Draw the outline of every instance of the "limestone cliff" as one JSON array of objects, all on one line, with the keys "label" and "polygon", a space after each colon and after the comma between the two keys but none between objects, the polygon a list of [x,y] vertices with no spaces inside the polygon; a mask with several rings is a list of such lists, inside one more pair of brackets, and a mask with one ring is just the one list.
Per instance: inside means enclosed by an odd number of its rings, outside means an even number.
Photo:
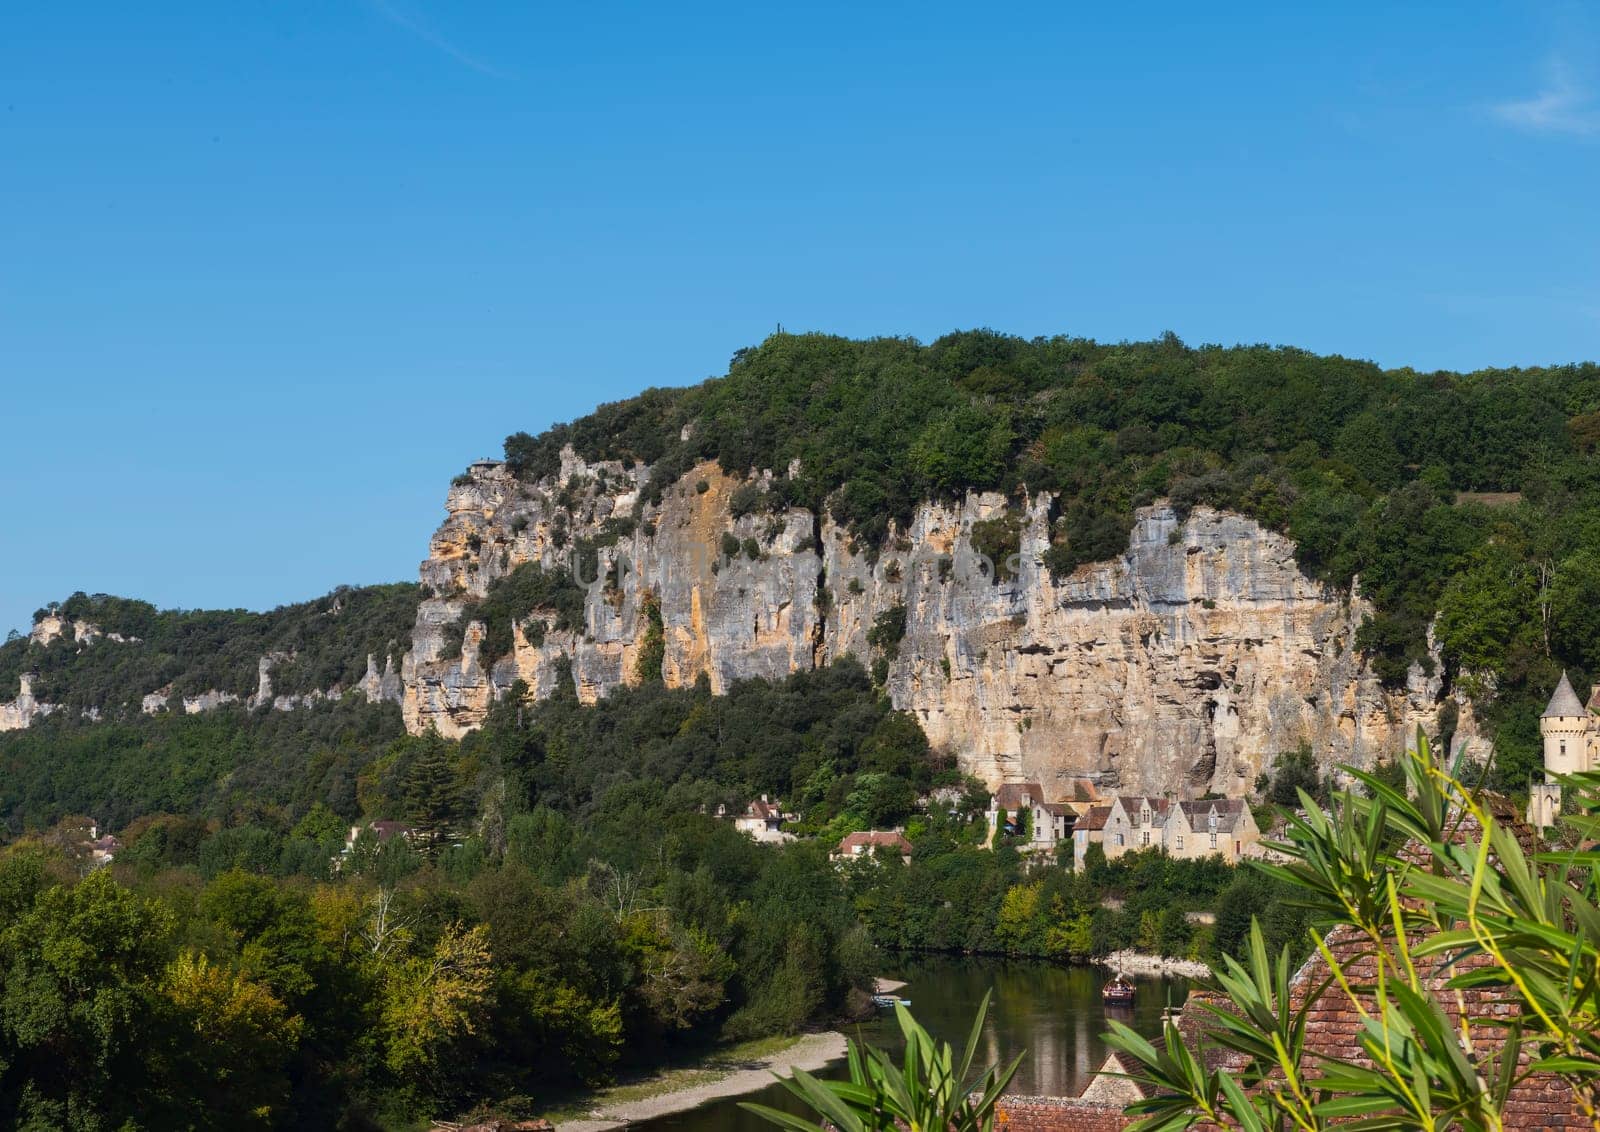
[{"label": "limestone cliff", "polygon": [[40,702],[34,694],[32,674],[23,674],[20,678],[18,695],[12,701],[0,703],[0,731],[19,730],[27,728],[36,720],[59,710],[59,705]]},{"label": "limestone cliff", "polygon": [[[578,695],[588,701],[635,679],[638,656],[657,607],[666,642],[661,676],[672,687],[706,677],[716,692],[745,677],[782,677],[850,653],[869,663],[883,655],[867,639],[879,616],[903,604],[906,628],[885,678],[894,705],[917,714],[933,743],[990,783],[1025,777],[1050,783],[1081,774],[1124,790],[1240,792],[1278,752],[1308,739],[1326,760],[1363,764],[1400,749],[1418,725],[1435,722],[1440,688],[1417,668],[1404,692],[1385,691],[1352,648],[1363,603],[1325,589],[1299,571],[1290,541],[1241,516],[1198,509],[1182,520],[1165,505],[1141,510],[1125,554],[1055,581],[1038,559],[1048,545],[1049,498],[1011,506],[999,495],[971,494],[959,504],[926,503],[879,554],[870,554],[831,521],[797,509],[732,516],[734,482],[706,463],[667,488],[658,506],[640,503],[646,469],[581,462],[567,450],[559,476],[534,485],[520,483],[498,463],[480,461],[455,483],[420,574],[425,592],[402,673],[407,727],[457,735],[481,723],[491,701],[520,678],[538,695],[549,694],[566,660]],[[457,625],[461,611],[522,562],[568,571],[592,557],[578,630],[555,630],[553,613],[537,612],[513,632],[511,651],[486,671],[478,658],[485,625]],[[973,551],[973,526],[1003,517],[1011,520],[1016,552],[996,569]]]},{"label": "limestone cliff", "polygon": [[[388,656],[383,673],[379,672],[374,654],[367,654],[367,670],[360,682],[349,688],[336,684],[327,689],[316,689],[300,694],[275,694],[271,673],[276,665],[294,660],[294,654],[286,652],[273,652],[259,658],[257,665],[257,692],[242,700],[251,711],[266,707],[278,711],[290,711],[300,707],[308,707],[325,700],[337,700],[349,692],[359,692],[367,703],[400,703],[403,695],[400,679],[392,656]],[[230,692],[209,689],[199,694],[181,698],[183,712],[190,714],[213,710],[226,704],[241,702],[241,696]],[[142,697],[141,709],[144,714],[153,714],[170,706],[172,691],[170,685]]]}]

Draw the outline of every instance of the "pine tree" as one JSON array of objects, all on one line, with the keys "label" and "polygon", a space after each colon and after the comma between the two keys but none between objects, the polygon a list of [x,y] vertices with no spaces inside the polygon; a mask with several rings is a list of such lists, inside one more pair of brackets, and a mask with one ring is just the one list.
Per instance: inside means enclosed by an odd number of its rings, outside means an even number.
[{"label": "pine tree", "polygon": [[448,744],[433,731],[419,742],[405,776],[403,795],[407,819],[414,828],[414,842],[419,852],[430,859],[434,858],[446,840],[460,809],[460,792]]}]

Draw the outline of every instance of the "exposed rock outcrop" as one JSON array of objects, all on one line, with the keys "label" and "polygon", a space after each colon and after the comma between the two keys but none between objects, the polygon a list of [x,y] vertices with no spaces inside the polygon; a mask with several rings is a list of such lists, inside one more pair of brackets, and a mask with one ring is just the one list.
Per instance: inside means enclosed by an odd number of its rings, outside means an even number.
[{"label": "exposed rock outcrop", "polygon": [[32,675],[25,673],[20,676],[19,694],[12,701],[0,704],[0,731],[19,730],[29,727],[35,720],[58,710],[60,705],[40,702],[34,695]]},{"label": "exposed rock outcrop", "polygon": [[30,641],[41,646],[47,646],[57,639],[67,637],[80,644],[85,644],[101,637],[118,642],[139,642],[138,637],[126,637],[116,632],[106,633],[97,625],[86,621],[78,621],[52,613],[47,613],[35,622],[29,634]]},{"label": "exposed rock outcrop", "polygon": [[[302,694],[275,694],[271,671],[275,666],[293,660],[292,653],[274,652],[258,658],[257,691],[243,701],[252,711],[267,706],[277,711],[289,711],[302,707],[309,707],[321,701],[340,698],[347,690],[338,683],[325,690],[317,688]],[[387,657],[383,673],[378,672],[375,657],[369,653],[367,657],[367,672],[356,686],[368,703],[387,702],[402,703],[403,687],[392,656]],[[194,714],[239,701],[240,697],[230,692],[211,689],[194,696],[182,698],[182,706],[185,714]],[[153,714],[169,707],[173,689],[168,686],[142,696],[141,709],[144,714]]]},{"label": "exposed rock outcrop", "polygon": [[[1050,498],[1013,505],[1015,556],[999,574],[973,550],[973,526],[1007,514],[1003,496],[973,493],[959,503],[929,503],[875,555],[854,544],[845,530],[800,508],[733,516],[734,482],[706,463],[668,487],[658,505],[640,505],[646,469],[582,462],[567,451],[558,477],[533,485],[521,484],[498,463],[480,462],[456,482],[420,573],[426,591],[402,672],[407,727],[457,735],[481,723],[492,700],[522,679],[536,695],[547,695],[565,669],[585,702],[638,679],[637,658],[657,607],[666,643],[661,677],[674,687],[705,677],[716,692],[748,676],[778,678],[851,653],[868,663],[879,656],[867,638],[881,614],[904,605],[906,630],[885,680],[894,705],[917,714],[932,742],[989,782],[1035,778],[1045,785],[1083,774],[1123,790],[1240,792],[1281,751],[1308,740],[1325,760],[1364,764],[1402,747],[1418,726],[1436,721],[1440,686],[1416,668],[1404,691],[1386,691],[1352,648],[1364,604],[1319,585],[1299,571],[1290,541],[1241,516],[1200,509],[1183,519],[1166,505],[1141,509],[1125,554],[1056,580],[1039,560],[1048,546]],[[524,561],[566,571],[592,558],[580,629],[556,630],[553,613],[536,612],[512,633],[512,650],[486,670],[479,657],[485,626],[457,624],[462,610]]]}]

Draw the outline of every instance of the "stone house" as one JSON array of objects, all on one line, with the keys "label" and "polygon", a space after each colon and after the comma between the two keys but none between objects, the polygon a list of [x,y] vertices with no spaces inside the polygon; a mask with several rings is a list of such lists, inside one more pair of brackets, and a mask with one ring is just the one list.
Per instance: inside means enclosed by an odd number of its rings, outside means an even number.
[{"label": "stone house", "polygon": [[1038,783],[1005,783],[992,795],[986,815],[990,842],[998,825],[1003,819],[1007,833],[1015,834],[1021,826],[1021,815],[1027,813],[1029,834],[1025,850],[1049,850],[1069,837],[1078,815],[1077,809],[1071,803],[1046,801],[1044,792]]},{"label": "stone house", "polygon": [[1113,858],[1129,851],[1163,846],[1164,830],[1170,805],[1168,799],[1149,796],[1119,796],[1112,799],[1101,838],[1107,857]]},{"label": "stone house", "polygon": [[744,813],[734,819],[734,828],[757,841],[774,843],[793,840],[793,835],[782,831],[781,824],[790,817],[782,812],[780,803],[764,794],[748,804]]},{"label": "stone house", "polygon": [[1087,849],[1092,844],[1103,844],[1105,825],[1111,809],[1109,804],[1091,805],[1079,818],[1073,829],[1074,869],[1081,869],[1085,866]]},{"label": "stone house", "polygon": [[1164,830],[1163,844],[1169,855],[1179,858],[1196,859],[1217,854],[1230,864],[1237,862],[1262,837],[1251,810],[1244,799],[1229,798],[1177,802],[1171,806]]},{"label": "stone house", "polygon": [[898,853],[903,863],[909,864],[912,847],[910,843],[899,830],[887,831],[864,831],[851,833],[845,836],[830,855],[830,860],[838,863],[859,859],[876,859],[878,849],[886,849]]},{"label": "stone house", "polygon": [[1247,802],[1239,798],[1178,801],[1141,795],[1113,797],[1101,818],[1092,807],[1083,824],[1083,837],[1075,836],[1074,857],[1080,866],[1090,843],[1101,843],[1109,860],[1127,852],[1159,847],[1173,857],[1193,860],[1217,854],[1230,864],[1249,854],[1262,836]]}]

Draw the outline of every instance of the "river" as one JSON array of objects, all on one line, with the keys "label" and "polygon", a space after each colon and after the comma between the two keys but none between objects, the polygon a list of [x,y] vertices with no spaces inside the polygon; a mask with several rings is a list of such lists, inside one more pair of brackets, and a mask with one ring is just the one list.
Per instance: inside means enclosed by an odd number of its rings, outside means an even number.
[{"label": "river", "polygon": [[[882,974],[908,983],[898,994],[910,1000],[913,1014],[937,1037],[961,1048],[974,1013],[986,990],[995,991],[976,1065],[1006,1062],[1026,1052],[1008,1092],[1038,1095],[1075,1095],[1088,1083],[1108,1052],[1101,1036],[1107,1025],[1099,990],[1108,976],[1103,969],[977,957],[937,957],[917,958],[886,967]],[[633,1126],[651,1132],[770,1132],[775,1127],[737,1107],[739,1101],[754,1101],[790,1111],[804,1111],[777,1083],[762,1092],[716,1101],[700,1108]],[[1137,1004],[1114,1015],[1149,1037],[1160,1032],[1162,1009],[1169,1001],[1180,1006],[1189,986],[1184,979],[1137,979]],[[877,1018],[845,1031],[876,1045],[901,1048],[892,1011],[882,1011]],[[843,1076],[842,1064],[826,1075]]]}]

